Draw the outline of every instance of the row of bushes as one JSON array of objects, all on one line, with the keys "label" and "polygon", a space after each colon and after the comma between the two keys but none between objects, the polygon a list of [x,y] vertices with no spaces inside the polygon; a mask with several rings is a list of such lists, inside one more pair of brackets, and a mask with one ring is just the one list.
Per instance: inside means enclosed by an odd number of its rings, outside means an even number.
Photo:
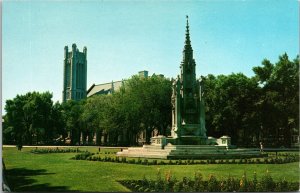
[{"label": "row of bushes", "polygon": [[147,158],[143,159],[139,158],[137,160],[135,159],[126,159],[126,157],[110,157],[92,156],[95,154],[87,154],[86,152],[82,154],[84,155],[79,154],[75,156],[76,161],[77,160],[81,160],[100,161],[110,162],[127,163],[132,164],[153,165],[182,165],[203,164],[278,164],[289,163],[299,161],[299,157],[294,156],[290,156],[283,158],[264,158],[264,160],[258,159],[244,159],[234,160],[236,159],[228,160],[230,159],[222,160],[217,160],[213,159],[205,160],[192,160],[194,159],[188,160],[148,160]]},{"label": "row of bushes", "polygon": [[101,150],[100,152],[96,152],[96,154],[103,154],[107,155],[105,154],[112,155],[116,155],[117,152],[113,152],[105,151],[102,152]]},{"label": "row of bushes", "polygon": [[38,149],[40,148],[36,148],[30,151],[32,153],[39,154],[54,153],[75,153],[82,152],[77,148],[78,149],[66,148],[46,148]]},{"label": "row of bushes", "polygon": [[92,158],[92,156],[95,154],[87,151],[76,155],[75,156],[73,159],[78,160],[86,160]]},{"label": "row of bushes", "polygon": [[275,191],[280,192],[295,191],[299,191],[299,182],[287,182],[286,180],[282,180],[275,182],[271,176],[268,171],[264,174],[260,180],[257,179],[256,173],[254,173],[253,179],[249,180],[246,176],[245,172],[241,179],[236,179],[230,176],[226,179],[219,180],[213,175],[209,175],[208,180],[204,181],[201,173],[195,172],[194,178],[193,180],[189,178],[185,177],[178,181],[174,176],[172,176],[170,171],[165,174],[165,178],[162,178],[160,171],[158,172],[156,180],[149,180],[144,177],[142,180],[124,180],[119,182],[134,192],[233,192],[237,191],[248,192],[267,192]]},{"label": "row of bushes", "polygon": [[[281,152],[277,153],[277,156],[283,156],[281,157],[292,156],[298,156],[299,154],[299,153],[285,152]],[[268,152],[269,155],[276,155],[276,152]]]}]

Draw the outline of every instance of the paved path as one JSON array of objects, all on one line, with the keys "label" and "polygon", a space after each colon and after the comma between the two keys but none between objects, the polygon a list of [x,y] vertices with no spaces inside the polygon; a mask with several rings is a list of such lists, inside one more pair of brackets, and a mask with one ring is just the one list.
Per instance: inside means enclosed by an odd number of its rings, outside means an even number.
[{"label": "paved path", "polygon": [[[41,146],[43,145],[37,146],[26,146],[26,145],[22,147],[30,147],[47,148],[55,148],[59,147],[64,148],[68,147],[71,148],[75,148],[79,147],[84,148],[92,147],[99,148],[99,147],[103,149],[115,149],[117,148],[128,149],[128,147],[123,147],[117,146],[119,147],[105,146]],[[283,151],[299,151],[299,148],[264,148],[263,150],[267,152],[271,152],[278,151],[278,152]],[[16,145],[3,145],[3,147],[12,147],[16,148]],[[245,148],[248,149],[254,149],[252,148]],[[259,151],[259,148],[255,148],[258,149]]]},{"label": "paved path", "polygon": [[[64,148],[62,147],[67,148],[65,147],[72,148],[85,148],[92,147],[99,148],[99,147],[103,149],[114,149],[119,148],[126,149],[129,147],[121,147],[117,146],[119,147],[103,146],[28,146],[24,145],[26,146],[22,146],[23,148],[30,147],[46,148],[58,148],[56,147],[60,148],[58,147]],[[2,145],[2,147],[11,147],[16,148],[16,145]]]}]

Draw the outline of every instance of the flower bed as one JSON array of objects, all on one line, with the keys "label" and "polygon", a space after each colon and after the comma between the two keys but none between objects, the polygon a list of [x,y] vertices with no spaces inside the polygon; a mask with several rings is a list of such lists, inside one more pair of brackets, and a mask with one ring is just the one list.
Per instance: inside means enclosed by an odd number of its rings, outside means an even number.
[{"label": "flower bed", "polygon": [[119,182],[129,189],[134,192],[232,192],[236,191],[249,192],[271,192],[275,191],[280,192],[295,191],[299,191],[299,182],[287,182],[286,180],[282,180],[275,182],[271,176],[268,171],[258,180],[255,173],[251,180],[247,178],[246,173],[239,179],[236,179],[230,176],[226,179],[219,180],[216,176],[209,175],[208,180],[203,180],[202,174],[198,172],[195,172],[194,179],[184,177],[180,180],[178,180],[173,176],[172,176],[170,171],[166,173],[164,179],[161,175],[159,171],[158,172],[156,180],[149,180],[144,177],[142,180],[124,180]]}]

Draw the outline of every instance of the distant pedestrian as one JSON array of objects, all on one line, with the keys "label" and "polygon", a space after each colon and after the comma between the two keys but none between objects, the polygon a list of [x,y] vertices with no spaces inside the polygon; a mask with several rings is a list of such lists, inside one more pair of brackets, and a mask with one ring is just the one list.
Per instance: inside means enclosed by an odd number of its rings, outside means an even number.
[{"label": "distant pedestrian", "polygon": [[121,153],[123,150],[123,148],[121,148]]},{"label": "distant pedestrian", "polygon": [[100,151],[100,146],[98,149],[99,153]]},{"label": "distant pedestrian", "polygon": [[22,145],[20,144],[18,144],[17,147],[20,152],[22,148]]},{"label": "distant pedestrian", "polygon": [[264,143],[260,142],[260,152],[263,153],[263,144]]}]

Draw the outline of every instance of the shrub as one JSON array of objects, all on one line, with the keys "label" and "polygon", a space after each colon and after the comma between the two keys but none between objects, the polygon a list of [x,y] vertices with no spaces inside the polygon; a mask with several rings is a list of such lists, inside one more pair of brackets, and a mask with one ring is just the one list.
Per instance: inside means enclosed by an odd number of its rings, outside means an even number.
[{"label": "shrub", "polygon": [[143,165],[148,165],[148,159],[144,159],[143,161]]},{"label": "shrub", "polygon": [[275,185],[275,184],[272,177],[270,175],[268,171],[262,176],[262,177],[259,189],[259,191],[272,191],[270,192],[274,191]]},{"label": "shrub", "polygon": [[189,178],[185,177],[183,177],[182,184],[182,191],[185,192],[189,192],[193,191],[192,188],[193,188],[193,184],[191,180]]},{"label": "shrub", "polygon": [[139,157],[137,163],[140,164],[142,163],[142,161]]},{"label": "shrub", "polygon": [[268,164],[269,162],[267,158],[265,158],[264,161],[265,164]]},{"label": "shrub", "polygon": [[278,158],[277,161],[280,165],[281,164],[283,163],[283,159],[282,158]]},{"label": "shrub", "polygon": [[148,186],[149,185],[149,181],[147,180],[145,175],[144,174],[142,181],[141,181],[143,186]]},{"label": "shrub", "polygon": [[186,161],[187,166],[188,165],[192,162],[188,159],[187,161]]},{"label": "shrub", "polygon": [[248,191],[248,187],[249,189],[248,184],[249,186],[248,182],[247,177],[246,179],[246,174],[245,171],[240,181],[239,186],[239,191],[244,192]]},{"label": "shrub", "polygon": [[215,164],[216,162],[216,161],[213,157],[210,161],[211,164]]},{"label": "shrub", "polygon": [[257,176],[256,172],[254,172],[253,181],[253,189],[256,190],[257,189],[258,179],[257,181]]},{"label": "shrub", "polygon": [[204,185],[202,179],[203,181],[203,177],[202,174],[198,171],[196,171],[194,175],[194,182],[193,191],[198,192],[203,192],[204,190]]},{"label": "shrub", "polygon": [[278,192],[282,192],[290,190],[289,187],[288,183],[285,179],[283,180],[281,179],[276,185],[275,191]]},{"label": "shrub", "polygon": [[165,177],[163,189],[164,192],[169,192],[173,190],[174,181],[171,174],[171,173],[170,169],[167,173],[166,171]]},{"label": "shrub", "polygon": [[220,191],[231,192],[238,190],[239,185],[237,180],[236,180],[232,177],[229,175],[227,179],[225,180],[227,181],[222,181],[220,184]]},{"label": "shrub", "polygon": [[195,162],[193,158],[191,160],[191,164],[195,164]]},{"label": "shrub", "polygon": [[79,160],[80,159],[80,155],[78,154],[76,155],[75,156],[75,160]]},{"label": "shrub", "polygon": [[210,192],[214,192],[219,191],[219,185],[217,180],[216,177],[211,174],[209,176],[207,190]]},{"label": "shrub", "polygon": [[178,182],[180,181],[176,182],[175,181],[173,188],[174,192],[178,192],[182,191],[182,182]]},{"label": "shrub", "polygon": [[154,187],[156,192],[162,192],[163,190],[163,181],[161,177],[161,174],[160,169],[158,169],[157,174],[156,181]]},{"label": "shrub", "polygon": [[177,163],[177,165],[181,165],[182,164],[182,160],[180,158]]}]

